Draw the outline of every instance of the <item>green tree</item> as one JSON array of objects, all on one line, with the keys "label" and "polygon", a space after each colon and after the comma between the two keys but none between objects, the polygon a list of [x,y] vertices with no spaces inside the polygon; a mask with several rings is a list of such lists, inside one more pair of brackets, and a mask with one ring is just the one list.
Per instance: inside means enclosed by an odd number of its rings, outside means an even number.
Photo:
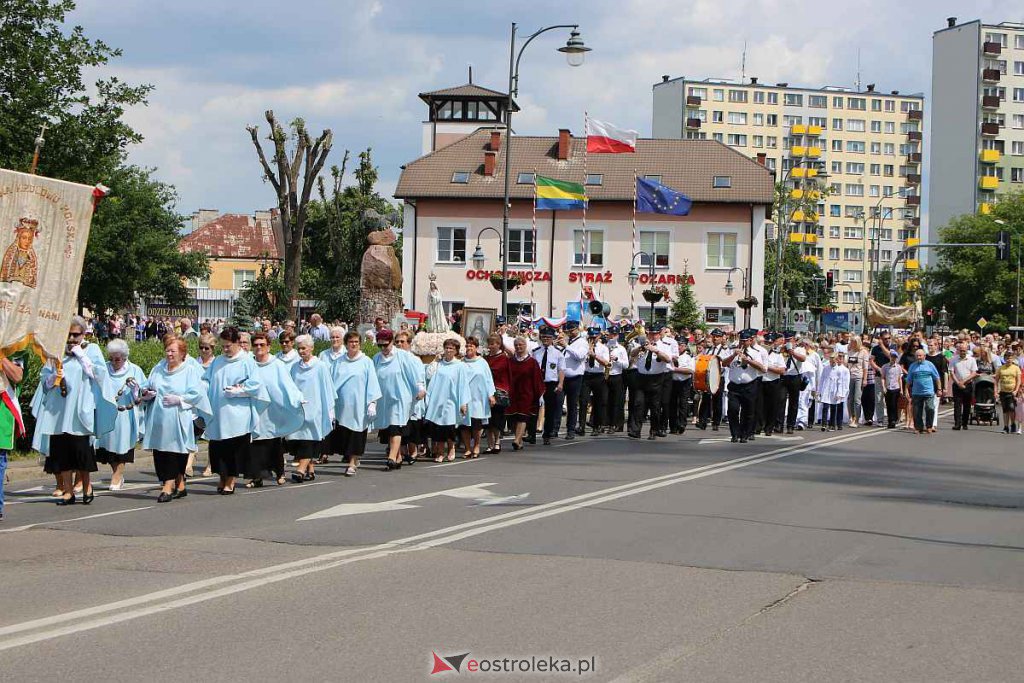
[{"label": "green tree", "polygon": [[177,198],[173,187],[153,179],[152,171],[132,166],[124,166],[113,171],[107,180],[112,193],[101,202],[93,218],[79,294],[79,304],[97,313],[110,309],[134,307],[136,296],[162,298],[173,304],[185,303],[190,296],[181,279],[204,277],[209,273],[206,254],[179,252],[181,218],[173,209]]},{"label": "green tree", "polygon": [[264,261],[256,278],[245,283],[235,307],[231,324],[247,329],[251,328],[255,318],[265,318],[281,321],[286,319],[292,314],[288,302],[289,292],[282,275],[280,266]]},{"label": "green tree", "polygon": [[[305,267],[303,272],[302,291],[319,302],[323,314],[328,319],[354,320],[357,314],[360,291],[360,271],[362,256],[366,248],[364,213],[368,210],[376,211],[397,227],[401,225],[401,213],[375,190],[378,174],[372,162],[372,150],[369,148],[359,154],[359,163],[354,171],[355,185],[344,186],[344,178],[350,152],[345,152],[341,167],[332,166],[330,193],[321,179],[318,185],[319,200],[310,203],[308,225],[305,240]],[[401,238],[395,249],[401,256]]]},{"label": "green tree", "polygon": [[675,297],[669,315],[669,322],[675,329],[681,326],[693,329],[703,326],[703,315],[698,302],[693,291],[693,287],[689,283],[689,273],[684,270],[682,281],[676,286]]},{"label": "green tree", "polygon": [[[824,290],[824,273],[817,264],[804,259],[799,246],[792,243],[783,243],[782,285],[783,300],[787,302],[790,309],[818,306],[825,307],[829,302],[828,294]],[[774,309],[771,296],[774,292],[778,276],[777,259],[777,241],[768,239],[765,246],[765,296],[761,301],[774,320]],[[798,304],[798,296],[801,292],[805,297],[805,304]],[[816,285],[814,278],[820,279]]]},{"label": "green tree", "polygon": [[939,248],[935,250],[937,261],[925,274],[926,290],[925,307],[940,310],[944,305],[949,315],[950,326],[956,328],[973,328],[979,318],[984,317],[990,322],[992,329],[1005,329],[1016,322],[1017,264],[1020,259],[1021,240],[1024,235],[1024,193],[1017,192],[1002,197],[994,206],[991,215],[960,215],[939,228],[937,241],[949,243],[976,243],[995,242],[997,232],[1004,230],[1011,232],[1009,261],[997,261],[994,247]]}]

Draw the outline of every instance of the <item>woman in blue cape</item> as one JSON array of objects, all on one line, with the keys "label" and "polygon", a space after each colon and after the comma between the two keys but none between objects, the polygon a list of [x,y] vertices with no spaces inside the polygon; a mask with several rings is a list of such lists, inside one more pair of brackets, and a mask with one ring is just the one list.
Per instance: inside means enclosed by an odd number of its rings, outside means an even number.
[{"label": "woman in blue cape", "polygon": [[299,429],[288,436],[285,441],[286,447],[297,462],[296,471],[291,474],[292,482],[302,483],[307,475],[314,477],[314,465],[321,453],[325,439],[329,437],[335,417],[335,403],[337,395],[329,364],[313,355],[314,341],[310,335],[304,334],[296,338],[295,343],[299,360],[291,366],[290,375],[303,396],[303,423]]},{"label": "woman in blue cape", "polygon": [[117,411],[113,430],[96,439],[97,462],[108,464],[112,470],[109,491],[123,490],[125,463],[134,463],[134,449],[144,430],[144,408],[139,404],[141,387],[146,380],[145,374],[139,366],[128,360],[129,350],[127,343],[120,339],[113,339],[107,346],[108,359],[107,370],[115,395]]},{"label": "woman in blue cape", "polygon": [[425,393],[426,381],[425,374],[426,366],[419,357],[411,352],[412,335],[409,331],[403,330],[395,334],[394,343],[398,350],[409,353],[413,360],[413,366],[417,376],[417,384],[424,389],[419,399],[414,402],[408,425],[407,436],[402,437],[403,459],[403,464],[412,465],[420,455],[426,456],[426,448],[428,441],[424,427]]},{"label": "woman in blue cape", "polygon": [[395,334],[389,329],[381,329],[375,337],[380,351],[374,358],[374,365],[382,396],[377,402],[375,426],[378,431],[381,442],[389,446],[385,470],[401,469],[402,461],[401,446],[403,438],[408,438],[409,424],[415,402],[425,396],[425,389],[416,366],[423,364],[410,353],[397,349],[393,342]]},{"label": "woman in blue cape", "polygon": [[278,336],[278,341],[282,349],[275,355],[277,359],[281,361],[290,372],[292,365],[299,361],[299,356],[295,349],[296,336],[294,332],[286,329],[281,332]]},{"label": "woman in blue cape", "polygon": [[491,407],[495,401],[495,388],[490,366],[486,360],[479,355],[479,340],[475,337],[466,337],[466,352],[463,361],[468,387],[467,413],[459,423],[465,458],[479,458],[481,437],[483,426],[491,418]]},{"label": "woman in blue cape", "polygon": [[[336,364],[346,355],[345,328],[337,325],[329,328],[331,346],[321,351],[318,358],[327,364],[333,376]],[[342,453],[342,435],[339,428],[336,426],[325,442],[319,462],[328,463],[328,455],[336,453]]]},{"label": "woman in blue cape", "polygon": [[435,370],[427,386],[425,416],[426,423],[432,439],[435,462],[443,462],[447,453],[447,459],[452,462],[455,458],[455,441],[458,422],[468,413],[469,389],[465,367],[456,357],[460,346],[458,340],[449,338],[443,342],[443,358],[435,361]]},{"label": "woman in blue cape", "polygon": [[382,396],[373,363],[360,349],[361,343],[359,332],[351,331],[344,335],[346,352],[334,366],[333,378],[336,389],[335,415],[338,427],[335,431],[337,441],[335,446],[348,464],[345,474],[350,477],[356,473],[360,456],[364,453],[368,428],[376,418],[376,402]]},{"label": "woman in blue cape", "polygon": [[256,375],[268,393],[270,401],[259,405],[259,427],[254,433],[248,456],[244,464],[247,488],[257,488],[263,486],[262,471],[272,471],[279,486],[285,483],[283,437],[299,429],[303,424],[302,395],[292,379],[286,364],[270,355],[270,343],[268,335],[262,331],[252,334],[251,340],[253,355],[257,370]]},{"label": "woman in blue cape", "polygon": [[93,438],[105,434],[113,429],[117,411],[103,356],[97,345],[84,342],[86,322],[76,315],[70,324],[66,349],[62,362],[62,376],[58,375],[55,364],[49,363],[41,369],[39,388],[33,398],[32,409],[36,422],[32,447],[47,456],[46,470],[57,474],[59,492],[58,505],[74,504],[73,478],[76,472],[82,486],[82,502],[89,505],[94,497],[89,475],[97,470]]},{"label": "woman in blue cape", "polygon": [[241,350],[239,329],[230,326],[223,329],[220,336],[223,353],[216,357],[204,374],[212,414],[206,425],[206,436],[209,441],[209,454],[212,470],[221,477],[217,492],[227,496],[234,493],[235,479],[247,457],[251,442],[251,435],[258,429],[260,404],[269,402],[269,396],[258,377],[256,365],[251,355]]},{"label": "woman in blue cape", "polygon": [[203,372],[197,364],[186,362],[187,346],[183,339],[174,339],[165,344],[165,360],[154,367],[143,387],[141,398],[147,405],[142,448],[152,451],[154,467],[162,488],[156,502],[163,503],[186,496],[185,475],[189,453],[196,450],[196,436],[193,422],[197,416],[207,419],[212,415],[207,387],[203,381]]}]

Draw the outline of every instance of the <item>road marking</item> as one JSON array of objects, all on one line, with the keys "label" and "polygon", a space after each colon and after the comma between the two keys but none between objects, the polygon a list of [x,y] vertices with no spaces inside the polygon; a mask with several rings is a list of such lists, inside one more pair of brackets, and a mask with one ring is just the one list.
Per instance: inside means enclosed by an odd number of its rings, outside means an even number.
[{"label": "road marking", "polygon": [[[483,460],[487,460],[488,458],[481,456],[481,457],[469,459],[463,459],[450,462],[446,462],[442,464],[436,464],[428,466],[427,468],[430,469],[442,467],[447,467],[475,462]],[[420,462],[425,462],[423,461],[417,461]]]},{"label": "road marking", "polygon": [[17,532],[42,526],[49,526],[105,517],[124,514],[132,512],[150,509],[155,506],[145,506],[143,507],[114,511],[74,518],[66,519],[61,519],[36,523],[0,530],[0,534]]},{"label": "road marking", "polygon": [[[364,548],[352,548],[236,574],[224,575],[122,600],[33,620],[0,628],[0,637],[22,633],[27,634],[0,641],[0,651],[103,627],[203,602],[357,562],[442,546],[470,537],[699,478],[892,432],[880,430],[821,440],[804,445],[787,447],[624,484],[520,510],[512,511]],[[67,623],[76,619],[88,619],[74,624]],[[204,592],[185,597],[180,596],[198,591]],[[60,623],[65,625],[45,630]]]},{"label": "road marking", "polygon": [[[771,436],[758,436],[755,441],[760,440],[768,440],[772,442],[796,442],[803,441],[805,437],[799,436],[779,436],[773,435]],[[719,437],[717,438],[704,438],[699,441],[698,445],[714,444],[721,443],[731,443],[731,437]]]},{"label": "road marking", "polygon": [[285,485],[279,486],[275,484],[270,486],[265,485],[264,487],[253,489],[246,489],[238,492],[244,495],[250,495],[260,493],[289,490],[296,490],[308,487],[335,483],[337,482],[327,480],[323,481],[315,481],[301,484]]},{"label": "road marking", "polygon": [[336,505],[300,518],[295,521],[305,521],[378,512],[395,511],[422,507],[411,503],[418,501],[441,496],[480,502],[497,500],[498,496],[489,491],[488,487],[496,485],[495,483],[482,483],[410,496],[392,500],[373,503],[347,503]]}]

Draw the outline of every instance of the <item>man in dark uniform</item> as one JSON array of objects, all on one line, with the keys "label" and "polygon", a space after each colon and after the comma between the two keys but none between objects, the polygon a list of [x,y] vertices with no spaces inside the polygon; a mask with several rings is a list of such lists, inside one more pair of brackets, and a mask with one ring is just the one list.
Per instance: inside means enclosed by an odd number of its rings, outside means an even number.
[{"label": "man in dark uniform", "polygon": [[544,401],[545,416],[542,437],[544,445],[549,445],[552,438],[556,437],[559,427],[563,397],[564,373],[564,353],[553,344],[555,333],[553,328],[545,326],[540,329],[541,346],[533,350],[531,355],[541,368],[542,380],[545,386]]},{"label": "man in dark uniform", "polygon": [[756,397],[759,389],[757,381],[764,370],[764,358],[754,344],[754,335],[751,330],[743,330],[740,334],[740,340],[737,346],[729,350],[729,354],[726,358],[729,397],[728,404],[728,415],[732,442],[746,443],[753,434],[755,426],[755,409]]},{"label": "man in dark uniform", "polygon": [[669,372],[672,359],[672,347],[662,340],[659,329],[653,328],[649,331],[646,345],[639,345],[632,353],[638,371],[636,408],[635,412],[631,408],[628,437],[640,439],[642,426],[646,411],[650,411],[649,427],[650,431],[648,439],[653,440],[659,436],[663,437],[667,434],[660,430],[662,407],[662,383],[669,380]]},{"label": "man in dark uniform", "polygon": [[[713,394],[709,392],[702,392],[698,414],[698,428],[706,430],[709,420],[713,431],[718,431],[722,418],[723,393],[725,388],[725,381],[719,383],[719,390]],[[721,329],[716,328],[712,331],[704,354],[717,356],[724,361],[722,354],[727,351],[724,342],[724,334]],[[724,372],[726,366],[723,362],[722,371]]]}]

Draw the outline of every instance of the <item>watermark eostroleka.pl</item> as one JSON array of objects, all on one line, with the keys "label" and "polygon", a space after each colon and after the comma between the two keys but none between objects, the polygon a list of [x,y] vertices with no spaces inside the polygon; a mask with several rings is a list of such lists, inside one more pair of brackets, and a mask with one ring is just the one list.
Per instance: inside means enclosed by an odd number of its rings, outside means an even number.
[{"label": "watermark eostroleka.pl", "polygon": [[582,658],[564,658],[552,656],[492,657],[470,657],[470,652],[445,656],[432,652],[433,664],[431,675],[453,672],[458,674],[471,673],[499,674],[503,673],[516,674],[564,674],[580,676],[590,675],[596,671],[596,657]]}]

